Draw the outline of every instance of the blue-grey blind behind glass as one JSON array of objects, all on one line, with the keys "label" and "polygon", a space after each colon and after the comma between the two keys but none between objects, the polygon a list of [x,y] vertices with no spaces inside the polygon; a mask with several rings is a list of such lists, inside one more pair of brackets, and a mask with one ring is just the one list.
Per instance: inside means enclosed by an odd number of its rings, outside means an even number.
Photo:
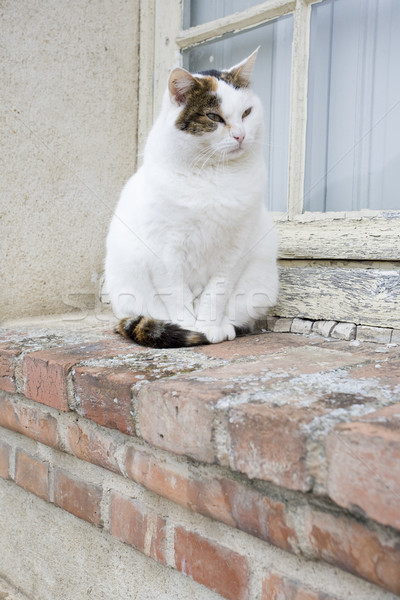
[{"label": "blue-grey blind behind glass", "polygon": [[304,211],[344,211],[365,209],[400,209],[400,0],[326,0],[312,7],[309,74],[306,165],[304,197]]},{"label": "blue-grey blind behind glass", "polygon": [[262,2],[264,0],[184,0],[184,21],[183,25],[185,29],[193,26],[202,24],[249,8]]}]

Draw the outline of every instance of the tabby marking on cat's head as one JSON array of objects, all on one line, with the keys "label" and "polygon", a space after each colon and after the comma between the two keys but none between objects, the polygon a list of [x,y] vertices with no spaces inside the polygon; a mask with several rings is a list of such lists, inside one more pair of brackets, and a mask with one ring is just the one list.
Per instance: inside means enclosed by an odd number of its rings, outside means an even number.
[{"label": "tabby marking on cat's head", "polygon": [[219,157],[225,160],[235,159],[260,139],[262,131],[262,109],[260,101],[250,88],[250,80],[258,49],[246,59],[228,70],[211,70],[192,74],[182,68],[176,68],[171,72],[168,84],[169,105],[175,128],[179,131],[194,137],[197,141],[189,146],[181,140],[183,154],[197,152],[199,157],[204,156],[208,163],[214,162],[218,165]]},{"label": "tabby marking on cat's head", "polygon": [[214,131],[218,126],[218,122],[211,120],[206,114],[220,114],[220,100],[216,92],[217,88],[215,77],[199,77],[193,76],[183,69],[175,69],[172,73],[170,79],[170,92],[178,103],[184,106],[175,124],[178,129],[196,135]]}]

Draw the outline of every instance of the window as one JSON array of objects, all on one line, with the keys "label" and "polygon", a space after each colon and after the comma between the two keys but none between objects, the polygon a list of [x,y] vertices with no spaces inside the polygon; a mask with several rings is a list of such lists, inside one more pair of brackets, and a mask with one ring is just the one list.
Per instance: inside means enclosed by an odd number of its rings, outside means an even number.
[{"label": "window", "polygon": [[314,6],[311,15],[311,31],[308,96],[307,143],[304,200],[304,211],[329,211],[372,209],[400,209],[400,187],[397,182],[400,165],[400,146],[398,133],[400,129],[400,3],[396,0],[330,0]]},{"label": "window", "polygon": [[139,123],[139,145],[143,143],[152,120],[158,110],[170,68],[178,63],[193,69],[227,66],[244,57],[261,44],[253,85],[264,101],[266,128],[266,161],[270,176],[267,201],[274,215],[280,237],[281,294],[277,315],[340,320],[400,328],[400,188],[397,175],[400,171],[400,47],[400,4],[398,0],[219,0],[141,0],[141,29]]}]

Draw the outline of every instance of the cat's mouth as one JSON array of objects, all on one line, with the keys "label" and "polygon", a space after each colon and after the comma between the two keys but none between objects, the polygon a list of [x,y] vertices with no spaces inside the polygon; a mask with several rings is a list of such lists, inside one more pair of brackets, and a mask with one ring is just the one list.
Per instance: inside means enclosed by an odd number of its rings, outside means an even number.
[{"label": "cat's mouth", "polygon": [[232,149],[228,152],[231,155],[233,155],[241,153],[243,150],[243,146],[241,145],[238,146]]}]

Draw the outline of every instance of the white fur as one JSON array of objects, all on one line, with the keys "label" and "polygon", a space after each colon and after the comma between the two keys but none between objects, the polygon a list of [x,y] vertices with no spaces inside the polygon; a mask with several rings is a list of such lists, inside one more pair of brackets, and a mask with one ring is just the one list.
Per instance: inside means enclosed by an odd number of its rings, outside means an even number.
[{"label": "white fur", "polygon": [[[150,133],[145,150],[143,165],[124,187],[108,234],[105,268],[107,289],[110,295],[113,310],[118,318],[144,315],[177,323],[184,327],[205,333],[211,343],[235,338],[234,326],[252,326],[256,320],[265,316],[269,307],[276,303],[278,288],[278,280],[276,263],[277,241],[273,223],[264,205],[265,181],[265,167],[262,154],[262,109],[260,101],[249,88],[237,89],[219,80],[217,93],[222,100],[222,113],[226,124],[219,124],[217,130],[203,135],[193,135],[177,128],[175,122],[183,107],[166,90],[161,112]],[[251,106],[253,111],[243,120],[243,112]],[[244,136],[241,147],[236,137]]]}]

